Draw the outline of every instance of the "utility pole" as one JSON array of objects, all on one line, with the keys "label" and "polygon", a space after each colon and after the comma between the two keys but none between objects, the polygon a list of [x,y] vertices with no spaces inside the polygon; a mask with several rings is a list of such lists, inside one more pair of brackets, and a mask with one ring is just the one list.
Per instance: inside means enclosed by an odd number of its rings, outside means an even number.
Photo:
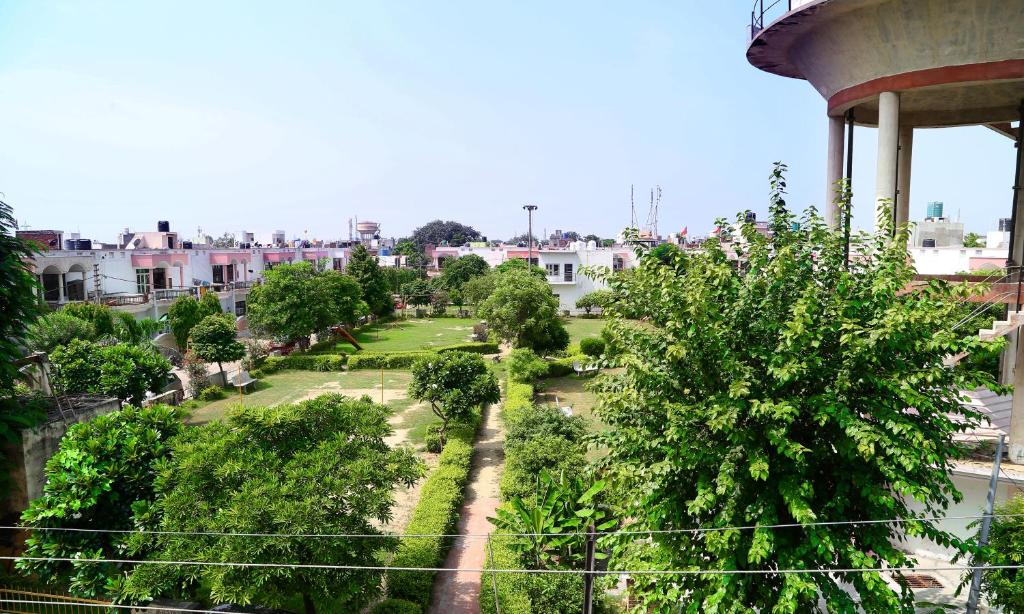
[{"label": "utility pole", "polygon": [[101,278],[100,271],[98,263],[93,263],[93,275],[94,287],[95,303],[100,305],[101,301]]},{"label": "utility pole", "polygon": [[533,241],[532,230],[532,214],[538,207],[535,205],[528,205],[523,205],[523,209],[528,211],[528,265],[532,267],[532,245]]},{"label": "utility pole", "polygon": [[1001,434],[998,441],[996,451],[986,504],[986,510],[982,520],[978,546],[978,552],[970,564],[974,567],[967,606],[966,614],[976,614],[978,610],[978,604],[984,563],[982,551],[987,547],[992,520],[1001,462],[1004,449],[1005,435]]}]

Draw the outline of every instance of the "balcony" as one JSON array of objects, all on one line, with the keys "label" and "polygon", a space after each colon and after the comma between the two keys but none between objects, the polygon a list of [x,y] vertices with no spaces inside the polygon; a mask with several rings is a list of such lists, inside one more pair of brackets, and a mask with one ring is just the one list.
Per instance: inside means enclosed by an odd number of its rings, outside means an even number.
[{"label": "balcony", "polygon": [[101,299],[102,304],[113,307],[136,305],[143,305],[149,302],[149,294],[134,294],[122,293],[120,294],[104,294]]},{"label": "balcony", "polygon": [[195,287],[181,287],[175,288],[157,289],[153,292],[157,301],[173,301],[182,296],[190,295],[194,296],[198,295]]},{"label": "balcony", "polygon": [[569,274],[568,278],[564,275],[550,275],[546,277],[547,283],[551,285],[566,285],[575,284],[576,282],[575,276]]}]

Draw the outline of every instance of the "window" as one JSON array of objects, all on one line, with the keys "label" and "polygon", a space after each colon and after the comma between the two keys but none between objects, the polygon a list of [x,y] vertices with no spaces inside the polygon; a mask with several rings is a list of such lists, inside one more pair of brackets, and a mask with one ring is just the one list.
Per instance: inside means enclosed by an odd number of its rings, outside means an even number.
[{"label": "window", "polygon": [[560,273],[560,264],[546,264],[545,267],[546,273],[548,277],[558,277]]},{"label": "window", "polygon": [[613,258],[613,272],[618,272],[623,270],[624,266],[624,261],[622,257],[617,256]]},{"label": "window", "polygon": [[137,294],[148,294],[150,291],[150,269],[136,269]]},{"label": "window", "polygon": [[569,282],[573,281],[573,264],[569,263],[564,264],[564,278],[563,276],[564,281]]},{"label": "window", "polygon": [[212,268],[212,282],[215,284],[221,284],[225,283],[224,269],[223,265],[217,265]]},{"label": "window", "polygon": [[342,271],[344,267],[344,262],[343,258],[333,258],[333,269],[337,271]]},{"label": "window", "polygon": [[235,316],[242,316],[246,314],[246,301],[235,301]]}]

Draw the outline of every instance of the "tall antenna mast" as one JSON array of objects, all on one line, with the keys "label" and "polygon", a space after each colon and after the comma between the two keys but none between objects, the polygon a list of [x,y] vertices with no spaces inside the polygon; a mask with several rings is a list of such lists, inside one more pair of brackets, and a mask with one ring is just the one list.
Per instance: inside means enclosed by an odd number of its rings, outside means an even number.
[{"label": "tall antenna mast", "polygon": [[636,229],[637,227],[635,207],[634,198],[634,186],[635,185],[631,184],[630,200],[631,210],[631,217],[630,228]]}]

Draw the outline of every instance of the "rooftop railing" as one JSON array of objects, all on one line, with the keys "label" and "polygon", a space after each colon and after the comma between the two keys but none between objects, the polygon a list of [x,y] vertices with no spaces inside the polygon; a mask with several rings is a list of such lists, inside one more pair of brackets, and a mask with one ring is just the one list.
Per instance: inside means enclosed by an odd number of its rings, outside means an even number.
[{"label": "rooftop railing", "polygon": [[[767,3],[763,0],[755,0],[751,13],[750,30],[750,36],[751,40],[757,36],[764,28],[766,23],[770,23],[773,19],[793,9],[794,0],[771,0]],[[807,3],[797,0],[795,4],[799,5]]]}]

